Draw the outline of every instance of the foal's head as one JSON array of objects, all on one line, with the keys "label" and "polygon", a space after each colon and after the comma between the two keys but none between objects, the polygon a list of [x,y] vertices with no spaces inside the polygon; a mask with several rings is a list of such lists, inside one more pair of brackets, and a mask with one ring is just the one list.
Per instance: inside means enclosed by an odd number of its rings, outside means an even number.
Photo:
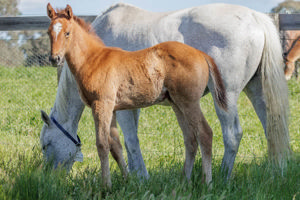
[{"label": "foal's head", "polygon": [[47,14],[51,21],[50,25],[48,29],[48,34],[50,39],[51,47],[51,52],[50,61],[54,64],[61,64],[62,61],[67,49],[69,47],[72,35],[72,30],[73,14],[72,9],[68,4],[65,9],[60,11],[56,12],[48,2],[47,9]]},{"label": "foal's head", "polygon": [[65,9],[55,11],[48,2],[47,9],[47,14],[51,21],[50,25],[48,29],[48,33],[50,38],[51,48],[51,52],[50,61],[54,64],[61,64],[63,58],[67,51],[71,48],[70,44],[73,39],[75,39],[74,32],[75,31],[74,24],[76,24],[80,26],[84,32],[88,33],[90,37],[94,41],[99,43],[103,45],[102,41],[96,34],[91,27],[91,25],[87,23],[82,19],[74,15],[71,6],[67,5]]}]

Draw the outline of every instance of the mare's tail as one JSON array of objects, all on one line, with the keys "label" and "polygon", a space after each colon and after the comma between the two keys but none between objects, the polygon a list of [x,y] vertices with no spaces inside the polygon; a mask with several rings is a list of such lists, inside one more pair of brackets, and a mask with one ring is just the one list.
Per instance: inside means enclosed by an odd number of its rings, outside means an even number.
[{"label": "mare's tail", "polygon": [[270,158],[275,161],[281,166],[285,163],[291,152],[289,140],[288,118],[289,114],[288,89],[284,74],[284,70],[281,45],[277,29],[270,18],[265,14],[254,12],[253,15],[257,22],[264,32],[265,41],[261,59],[260,69],[264,98],[266,105],[266,135],[268,143],[268,150]]},{"label": "mare's tail", "polygon": [[214,95],[216,100],[220,107],[224,109],[225,110],[227,110],[228,104],[227,96],[226,93],[226,89],[220,73],[213,59],[209,56],[204,54],[205,59],[208,64],[209,68],[209,73],[211,78],[213,82],[214,88]]}]

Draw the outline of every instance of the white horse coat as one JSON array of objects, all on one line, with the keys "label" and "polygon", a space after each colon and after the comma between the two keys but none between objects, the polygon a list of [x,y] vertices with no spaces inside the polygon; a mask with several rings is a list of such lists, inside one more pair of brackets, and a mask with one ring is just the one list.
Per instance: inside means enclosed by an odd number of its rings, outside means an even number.
[{"label": "white horse coat", "polygon": [[[221,123],[225,149],[222,165],[229,178],[242,136],[242,129],[239,122],[237,107],[237,101],[240,93],[244,90],[252,103],[265,131],[268,142],[269,154],[280,163],[284,161],[290,150],[288,126],[288,91],[283,72],[283,65],[280,41],[276,28],[269,17],[263,14],[241,6],[221,4],[215,4],[185,9],[173,12],[159,13],[149,12],[133,6],[121,3],[113,6],[96,18],[92,24],[96,32],[102,39],[107,46],[115,46],[127,50],[132,51],[146,48],[165,41],[179,41],[203,51],[213,57],[222,75],[229,101],[229,111],[225,112],[215,104],[216,112]],[[76,138],[77,133],[78,121],[83,111],[84,105],[80,100],[76,87],[76,83],[68,68],[64,67],[61,76],[56,101],[50,115],[54,117]],[[41,133],[41,143],[45,150],[45,156],[54,155],[55,164],[64,162],[67,166],[71,167],[80,151],[79,147],[75,148],[71,141],[60,133],[58,129],[54,127],[48,116],[43,112],[42,117],[46,123]],[[124,134],[125,142],[128,157],[129,171],[135,171],[146,178],[148,174],[142,156],[137,135],[137,131],[139,115],[139,110],[131,111],[117,111],[117,119]],[[208,87],[211,92],[214,88],[210,79]]]}]

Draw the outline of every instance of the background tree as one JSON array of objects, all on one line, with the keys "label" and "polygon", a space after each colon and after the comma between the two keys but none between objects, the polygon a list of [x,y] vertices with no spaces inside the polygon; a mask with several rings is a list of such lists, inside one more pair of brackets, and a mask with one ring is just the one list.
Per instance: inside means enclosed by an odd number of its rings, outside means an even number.
[{"label": "background tree", "polygon": [[298,1],[291,0],[287,0],[281,3],[277,6],[272,9],[271,12],[276,13],[300,13],[300,2]]},{"label": "background tree", "polygon": [[0,15],[3,16],[15,16],[21,13],[19,11],[17,7],[17,6],[19,2],[18,0],[0,0]]}]

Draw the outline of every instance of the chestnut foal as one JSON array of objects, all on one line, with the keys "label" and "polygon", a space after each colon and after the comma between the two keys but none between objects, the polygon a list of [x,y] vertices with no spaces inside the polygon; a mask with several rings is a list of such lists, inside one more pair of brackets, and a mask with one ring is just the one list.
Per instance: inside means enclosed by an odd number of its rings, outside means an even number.
[{"label": "chestnut foal", "polygon": [[185,157],[184,172],[187,178],[190,179],[196,152],[199,143],[202,155],[203,181],[209,183],[212,179],[211,165],[212,153],[212,131],[201,111],[199,101],[207,85],[210,76],[215,86],[213,94],[216,98],[218,104],[227,111],[227,102],[224,84],[217,67],[212,58],[197,49],[178,42],[166,42],[140,51],[130,52],[118,48],[106,47],[103,43],[83,20],[73,15],[72,8],[68,4],[64,10],[56,11],[48,3],[47,13],[51,21],[48,31],[51,43],[51,58],[53,63],[61,63],[64,56],[77,82],[82,100],[92,109],[96,131],[96,144],[101,163],[102,175],[104,186],[111,187],[111,182],[108,156],[110,151],[117,162],[124,176],[127,176],[126,164],[122,154],[122,149],[117,132],[110,130],[111,124],[115,122],[114,111],[119,110],[146,107],[166,101],[171,105],[177,117],[178,122],[183,132],[185,147]]}]

